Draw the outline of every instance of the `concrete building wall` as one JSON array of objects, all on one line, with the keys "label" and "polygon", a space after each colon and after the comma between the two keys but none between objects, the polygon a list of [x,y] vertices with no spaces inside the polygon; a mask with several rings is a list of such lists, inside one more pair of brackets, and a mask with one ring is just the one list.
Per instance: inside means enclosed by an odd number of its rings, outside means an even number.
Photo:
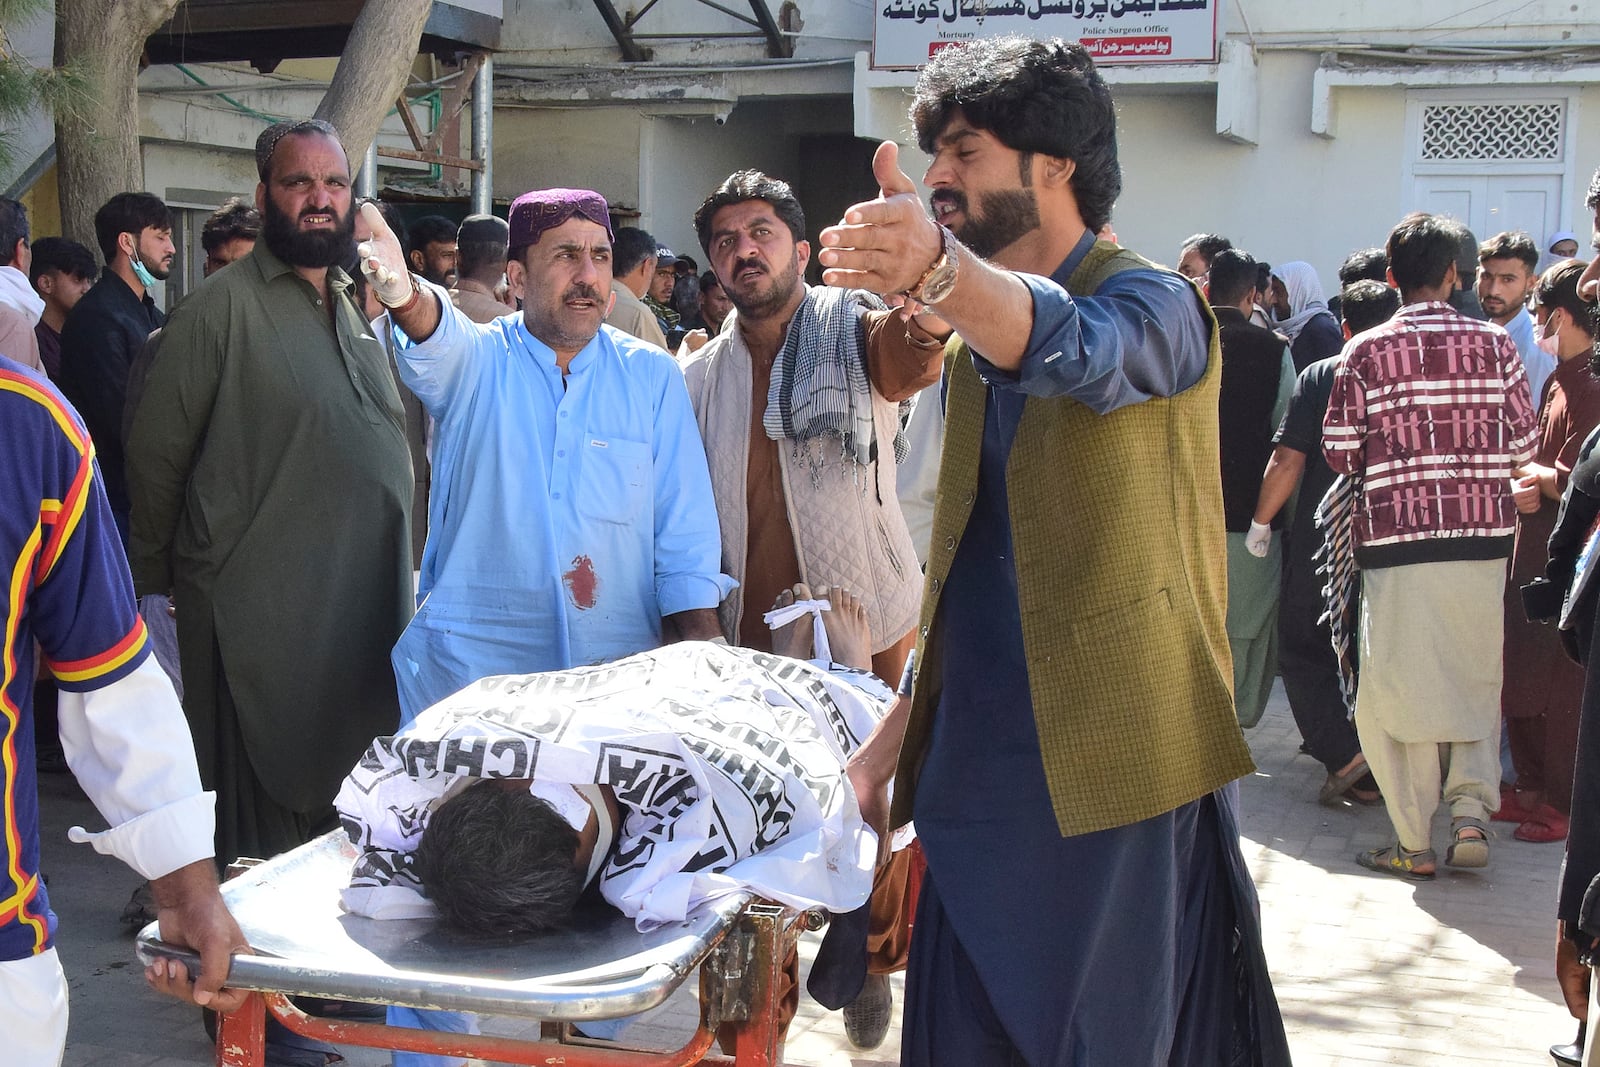
[{"label": "concrete building wall", "polygon": [[1309,125],[1311,77],[1318,59],[1313,54],[1281,53],[1263,57],[1260,111],[1260,143],[1253,145],[1232,143],[1214,133],[1215,99],[1212,93],[1154,94],[1123,88],[1117,94],[1120,148],[1125,184],[1113,217],[1119,238],[1160,262],[1176,263],[1180,242],[1192,232],[1220,232],[1259,258],[1275,263],[1304,259],[1313,264],[1329,290],[1336,284],[1336,269],[1348,251],[1378,243],[1409,206],[1402,201],[1402,165],[1406,154],[1404,91],[1387,90],[1353,93],[1341,103],[1341,136],[1332,140],[1312,135]]},{"label": "concrete building wall", "polygon": [[[1539,239],[1559,228],[1588,232],[1583,200],[1589,178],[1600,161],[1600,128],[1593,120],[1600,103],[1600,66],[1570,64],[1482,66],[1467,62],[1410,65],[1400,69],[1338,63],[1336,79],[1323,53],[1294,45],[1250,48],[1248,42],[1230,38],[1221,64],[1173,68],[1106,68],[1118,110],[1120,151],[1126,184],[1113,218],[1120,239],[1158,261],[1175,263],[1181,239],[1197,231],[1219,232],[1268,262],[1304,259],[1316,268],[1328,293],[1335,291],[1337,266],[1349,251],[1381,243],[1393,224],[1408,210],[1437,209],[1414,173],[1419,135],[1408,111],[1420,101],[1483,104],[1558,97],[1565,104],[1566,158],[1545,183],[1557,197],[1543,224],[1520,223]],[[905,112],[913,73],[869,70],[864,52],[856,63],[855,131],[863,135],[900,141],[907,172],[919,180],[927,161],[913,149]],[[1550,166],[1509,161],[1466,162],[1455,168],[1468,177],[1515,180]],[[1515,224],[1479,203],[1470,222],[1480,239]],[[1228,83],[1229,72],[1248,72],[1247,87]]]},{"label": "concrete building wall", "polygon": [[[1300,258],[1313,264],[1330,294],[1337,285],[1337,267],[1348,251],[1382,243],[1389,229],[1404,213],[1429,206],[1417,201],[1408,164],[1414,150],[1407,122],[1407,101],[1414,91],[1399,87],[1343,90],[1340,95],[1338,136],[1330,139],[1311,133],[1308,120],[1315,55],[1272,52],[1262,58],[1259,144],[1234,144],[1213,134],[1215,99],[1209,94],[1144,94],[1124,89],[1117,93],[1121,155],[1126,185],[1115,212],[1115,229],[1124,242],[1163,262],[1175,263],[1181,239],[1197,231],[1221,232],[1258,257],[1276,263]],[[1558,228],[1585,230],[1584,196],[1589,176],[1600,163],[1600,131],[1591,119],[1600,105],[1600,86],[1574,87],[1568,119],[1576,133]],[[1463,91],[1467,99],[1495,101],[1493,88]],[[1480,240],[1496,229],[1492,223],[1478,225]]]}]

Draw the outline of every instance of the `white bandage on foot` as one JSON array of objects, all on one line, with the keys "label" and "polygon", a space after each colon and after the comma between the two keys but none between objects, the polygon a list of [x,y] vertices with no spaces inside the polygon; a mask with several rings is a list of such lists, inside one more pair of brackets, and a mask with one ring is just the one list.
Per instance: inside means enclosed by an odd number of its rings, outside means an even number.
[{"label": "white bandage on foot", "polygon": [[768,611],[762,619],[773,631],[798,619],[807,613],[813,615],[813,660],[826,664],[832,662],[831,649],[822,620],[822,612],[831,610],[831,604],[825,599],[798,600],[790,605]]}]

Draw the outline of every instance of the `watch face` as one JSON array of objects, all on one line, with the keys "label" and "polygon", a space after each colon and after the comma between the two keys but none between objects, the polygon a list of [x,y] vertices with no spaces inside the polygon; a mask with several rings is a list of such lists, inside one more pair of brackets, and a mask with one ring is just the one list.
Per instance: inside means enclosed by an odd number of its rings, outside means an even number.
[{"label": "watch face", "polygon": [[923,304],[934,304],[947,297],[954,287],[957,276],[956,262],[949,260],[930,275],[921,287],[918,299]]}]

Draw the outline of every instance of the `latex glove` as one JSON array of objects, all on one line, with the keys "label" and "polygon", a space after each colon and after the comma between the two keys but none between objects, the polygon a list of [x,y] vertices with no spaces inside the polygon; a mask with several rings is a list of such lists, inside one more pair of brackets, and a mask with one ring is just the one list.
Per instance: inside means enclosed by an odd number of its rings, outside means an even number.
[{"label": "latex glove", "polygon": [[1272,536],[1271,526],[1252,521],[1245,540],[1245,547],[1252,556],[1259,558],[1265,558],[1269,552]]},{"label": "latex glove", "polygon": [[376,206],[370,202],[364,202],[359,209],[372,234],[371,238],[359,244],[357,250],[361,269],[366,276],[373,291],[381,303],[388,307],[401,307],[412,298],[414,284],[400,243]]}]

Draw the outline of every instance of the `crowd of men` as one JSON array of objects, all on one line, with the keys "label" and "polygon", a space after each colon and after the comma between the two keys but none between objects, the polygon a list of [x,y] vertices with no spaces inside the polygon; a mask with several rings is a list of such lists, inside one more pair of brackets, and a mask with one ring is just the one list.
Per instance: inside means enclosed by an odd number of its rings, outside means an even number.
[{"label": "crowd of men", "polygon": [[[1263,266],[1219,234],[1196,234],[1180,248],[1179,269],[1206,288],[1219,324],[1223,354],[1221,462],[1229,544],[1228,622],[1239,721],[1255,724],[1274,674],[1281,675],[1305,750],[1327,768],[1321,803],[1384,803],[1395,831],[1395,843],[1354,857],[1363,867],[1412,880],[1431,881],[1439,870],[1430,824],[1441,801],[1450,811],[1445,865],[1478,869],[1489,864],[1489,819],[1513,824],[1518,841],[1571,843],[1562,900],[1559,974],[1574,1015],[1584,1018],[1588,980],[1574,946],[1588,943],[1576,902],[1595,875],[1592,811],[1586,811],[1580,721],[1591,713],[1584,693],[1588,638],[1568,592],[1594,528],[1575,529],[1572,481],[1600,426],[1595,267],[1578,259],[1572,233],[1556,233],[1541,246],[1523,231],[1501,232],[1482,242],[1452,220],[1416,213],[1393,228],[1384,247],[1354,251],[1340,268],[1341,296],[1329,303],[1304,263]],[[1600,235],[1599,172],[1586,197]],[[1332,334],[1330,303],[1337,307],[1343,333]]]},{"label": "crowd of men", "polygon": [[[577,669],[695,640],[784,654],[764,613],[797,589],[847,591],[871,671],[901,694],[845,767],[863,821],[879,835],[914,820],[918,847],[882,857],[862,919],[864,974],[839,998],[852,1042],[875,1047],[892,1018],[887,973],[908,968],[903,1062],[1286,1063],[1289,1057],[1238,840],[1236,779],[1253,769],[1245,740],[1281,671],[1306,751],[1328,770],[1319,801],[1385,804],[1396,841],[1355,858],[1373,871],[1421,881],[1436,876],[1430,821],[1442,798],[1451,816],[1445,865],[1486,867],[1492,817],[1532,841],[1581,836],[1571,799],[1585,674],[1524,611],[1519,586],[1543,574],[1581,448],[1600,420],[1591,269],[1508,232],[1480,244],[1452,220],[1417,213],[1346,262],[1332,303],[1307,262],[1268,266],[1214,233],[1189,238],[1171,272],[1106,239],[1121,184],[1111,93],[1080,46],[1002,38],[941,50],[919,76],[910,118],[929,165],[926,205],[888,143],[872,162],[877,193],[810,242],[802,203],[780,177],[740,169],[709,193],[692,221],[710,269],[613,220],[604,197],[583,188],[534,190],[497,216],[402,221],[391,205],[356,200],[339,132],[321,120],[279,122],[257,140],[255,204],[226,203],[203,228],[206,280],[165,316],[150,295],[176,257],[168,207],[144,192],[114,196],[94,218],[100,255],[59,237],[32,243],[19,205],[0,204],[0,419],[7,624],[8,791],[22,803],[0,914],[0,997],[60,1022],[40,1037],[41,1063],[65,1029],[65,1000],[38,863],[34,752],[49,731],[113,827],[94,841],[150,879],[151,911],[167,939],[203,950],[204,979],[158,964],[156,987],[230,1008],[218,961],[244,944],[217,896],[214,863],[285,852],[336,826],[333,798],[365,749],[485,676]],[[467,1031],[466,1017],[392,1009],[395,1024]],[[906,907],[917,851],[924,863],[910,948]],[[138,744],[115,714],[142,700]],[[126,752],[127,775],[84,753]]]}]

